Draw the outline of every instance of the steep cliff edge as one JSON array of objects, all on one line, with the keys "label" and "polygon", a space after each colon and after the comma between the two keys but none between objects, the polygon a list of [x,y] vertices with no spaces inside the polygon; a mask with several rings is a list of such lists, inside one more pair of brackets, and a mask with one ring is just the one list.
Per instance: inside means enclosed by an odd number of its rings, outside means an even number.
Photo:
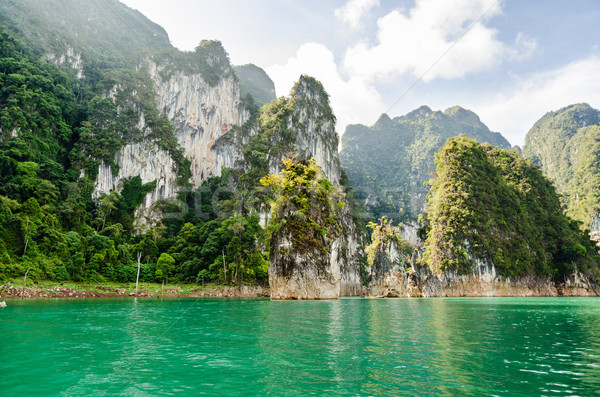
[{"label": "steep cliff edge", "polygon": [[[218,42],[203,42],[193,53],[179,54],[172,51],[161,55],[159,65],[150,58],[139,73],[147,73],[155,95],[154,103],[159,112],[165,115],[174,128],[172,133],[185,159],[189,160],[191,174],[188,181],[194,188],[210,177],[220,175],[222,167],[233,168],[242,154],[231,145],[216,149],[216,142],[235,126],[242,126],[248,119],[250,114],[240,96],[239,82],[232,70],[225,52]],[[126,144],[114,154],[114,165],[118,170],[117,175],[112,175],[111,165],[104,162],[100,165],[93,196],[97,198],[114,190],[121,191],[124,180],[139,175],[144,183],[157,180],[157,188],[148,194],[144,202],[136,211],[137,226],[143,228],[159,220],[161,215],[154,205],[158,200],[175,199],[179,190],[178,176],[169,153],[160,147],[160,143],[143,137],[133,144]],[[142,131],[147,127],[142,113],[137,127]],[[209,67],[199,70],[193,68],[196,62]],[[133,150],[141,150],[137,155]]]},{"label": "steep cliff edge", "polygon": [[[179,144],[183,148],[185,157],[191,161],[191,176],[190,181],[194,186],[198,186],[209,177],[220,175],[222,167],[233,168],[236,158],[234,153],[216,153],[214,144],[235,125],[240,126],[246,122],[250,115],[241,98],[239,82],[232,70],[225,71],[215,84],[210,84],[201,73],[188,74],[182,70],[175,70],[165,76],[167,67],[150,62],[149,71],[157,91],[157,104],[160,111],[165,114],[175,127],[175,135]],[[221,57],[210,61],[229,65],[222,49]]]},{"label": "steep cliff edge", "polygon": [[[270,276],[273,299],[318,299],[362,295],[362,290],[358,258],[359,248],[354,223],[346,200],[342,197],[336,200],[339,204],[335,216],[316,217],[311,225],[323,225],[324,240],[315,245],[305,244],[295,245],[289,231],[280,231],[274,235],[271,247]],[[282,98],[264,106],[259,117],[260,131],[250,142],[250,146],[262,147],[267,150],[263,157],[269,173],[273,175],[279,174],[286,158],[291,158],[300,163],[312,160],[334,191],[341,192],[342,173],[337,152],[337,135],[335,131],[335,118],[329,105],[328,96],[319,82],[309,76],[302,76],[293,89],[289,98]],[[271,222],[294,215],[285,211],[274,216]],[[335,219],[337,233],[333,235],[333,229],[326,228],[323,222],[330,222]],[[315,208],[310,207],[309,211],[317,210],[321,204],[315,202]],[[259,146],[259,142],[267,144]]]}]

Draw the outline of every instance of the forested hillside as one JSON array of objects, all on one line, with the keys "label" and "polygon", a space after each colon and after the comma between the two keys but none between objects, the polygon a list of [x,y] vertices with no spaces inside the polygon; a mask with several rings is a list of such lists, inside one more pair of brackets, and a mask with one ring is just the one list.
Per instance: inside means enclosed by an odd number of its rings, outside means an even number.
[{"label": "forested hillside", "polygon": [[243,95],[250,94],[259,106],[261,106],[276,99],[275,87],[273,82],[264,70],[252,64],[242,65],[234,66],[234,69],[240,81],[240,88]]},{"label": "forested hillside", "polygon": [[[115,127],[120,121],[117,106],[126,109],[127,103],[114,102],[96,95],[88,77],[81,79],[66,73],[53,64],[37,58],[7,30],[3,30],[0,63],[1,140],[0,145],[0,276],[4,279],[21,275],[29,268],[32,279],[88,281],[99,280],[134,281],[136,253],[141,251],[143,264],[142,280],[153,281],[168,278],[192,281],[201,278],[252,280],[266,277],[267,262],[255,247],[262,243],[262,229],[258,224],[258,216],[218,217],[214,210],[230,203],[233,194],[224,189],[228,176],[213,179],[199,190],[198,195],[205,198],[202,219],[193,216],[195,208],[190,206],[190,224],[183,219],[173,219],[165,226],[159,224],[144,234],[136,234],[132,227],[132,213],[152,186],[142,185],[139,178],[131,178],[120,193],[113,192],[96,202],[91,200],[92,180],[87,173],[80,174],[80,163],[87,162],[85,169],[91,174],[95,168],[89,163],[104,158],[111,160],[111,151],[128,139],[120,131],[131,131],[131,123]],[[149,96],[146,115],[156,115],[158,125],[150,124],[154,134],[164,132],[163,142],[177,150],[177,144],[167,139],[173,127],[157,113],[146,84],[137,84],[135,77],[131,83],[131,89],[145,89]],[[233,269],[223,268],[223,261],[236,265]],[[211,266],[218,257],[218,270]],[[219,195],[213,194],[220,187]]]},{"label": "forested hillside", "polygon": [[488,144],[481,145],[463,135],[449,140],[437,154],[435,176],[432,182],[425,223],[421,232],[425,242],[424,262],[435,271],[469,274],[476,265],[483,265],[489,272],[492,265],[500,275],[513,277],[534,276],[551,276],[556,280],[561,280],[576,271],[597,277],[600,257],[588,236],[579,229],[577,222],[564,215],[554,186],[542,173],[540,169],[514,151],[503,150]]},{"label": "forested hillside", "polygon": [[423,106],[403,116],[391,119],[384,113],[372,127],[360,125],[350,125],[342,137],[342,148],[340,159],[359,202],[364,203],[369,211],[369,220],[375,220],[384,215],[394,222],[416,222],[418,215],[423,212],[426,200],[427,188],[422,184],[430,179],[430,175],[434,170],[434,152],[438,150],[448,138],[463,134],[480,142],[487,142],[502,148],[510,148],[509,143],[498,133],[492,132],[480,121],[478,116],[472,112],[456,106],[443,111],[432,111],[428,106]]},{"label": "forested hillside", "polygon": [[[600,113],[586,104],[575,104],[547,114],[538,121],[527,134],[523,154],[539,165],[545,174],[555,183],[558,192],[569,216],[581,222],[583,230],[589,229],[600,211]],[[594,226],[594,233],[600,232],[599,226]]]},{"label": "forested hillside", "polygon": [[[224,69],[233,72],[226,53],[219,42],[204,42],[192,53],[180,53],[172,48],[163,29],[116,1],[93,1],[85,4],[77,1],[49,2],[31,0],[3,2],[0,6],[2,25],[0,54],[0,279],[22,276],[28,268],[30,279],[89,281],[100,280],[135,281],[137,252],[142,253],[142,281],[181,280],[257,281],[267,278],[268,255],[258,214],[238,213],[233,191],[240,175],[229,172],[209,180],[197,189],[185,188],[190,171],[189,164],[173,135],[173,126],[158,110],[153,86],[145,70],[134,67],[148,54],[172,70],[193,59],[197,74],[202,72],[208,82],[217,81]],[[189,203],[187,211],[158,224],[143,234],[134,229],[133,213],[156,183],[143,184],[138,176],[126,180],[120,192],[114,191],[94,201],[91,196],[98,167],[102,161],[115,165],[114,156],[120,147],[143,139],[159,142],[175,161],[183,190],[182,200]],[[173,210],[165,203],[164,211]],[[145,122],[141,129],[140,116]],[[258,116],[258,108],[251,111]]]}]

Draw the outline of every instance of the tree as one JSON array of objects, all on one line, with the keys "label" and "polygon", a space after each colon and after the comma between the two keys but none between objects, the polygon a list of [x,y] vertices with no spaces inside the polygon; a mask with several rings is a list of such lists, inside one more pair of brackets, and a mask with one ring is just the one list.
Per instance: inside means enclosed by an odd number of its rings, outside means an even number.
[{"label": "tree", "polygon": [[172,273],[175,269],[175,259],[170,255],[166,253],[162,253],[159,258],[156,265],[157,270],[156,271],[156,276],[157,280],[162,280],[167,279]]}]

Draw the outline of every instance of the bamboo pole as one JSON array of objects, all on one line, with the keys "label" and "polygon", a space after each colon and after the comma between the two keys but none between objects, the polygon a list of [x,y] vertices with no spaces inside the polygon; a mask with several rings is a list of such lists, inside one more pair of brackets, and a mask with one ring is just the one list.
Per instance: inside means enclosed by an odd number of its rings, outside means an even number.
[{"label": "bamboo pole", "polygon": [[141,256],[142,252],[138,250],[137,255],[137,260],[138,264],[136,282],[136,291],[135,293],[137,297],[138,291],[139,279],[141,263]]},{"label": "bamboo pole", "polygon": [[22,291],[21,296],[21,300],[23,300],[23,298],[25,290],[26,284],[26,280],[28,273],[30,270],[30,268],[28,268],[24,276],[24,282]]}]

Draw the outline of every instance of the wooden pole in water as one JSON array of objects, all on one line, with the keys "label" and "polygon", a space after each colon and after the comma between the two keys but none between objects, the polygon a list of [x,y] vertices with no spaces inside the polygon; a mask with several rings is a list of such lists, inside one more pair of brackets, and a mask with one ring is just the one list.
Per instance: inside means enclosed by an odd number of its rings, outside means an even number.
[{"label": "wooden pole in water", "polygon": [[26,280],[28,273],[30,270],[30,268],[28,268],[24,276],[24,281],[21,297],[21,299],[22,301],[26,285]]},{"label": "wooden pole in water", "polygon": [[138,251],[137,254],[137,260],[138,264],[136,282],[136,297],[138,293],[139,276],[140,274],[141,260],[141,251]]},{"label": "wooden pole in water", "polygon": [[227,280],[227,275],[226,264],[224,250],[222,250],[223,263],[224,271],[224,281],[226,284]]}]

